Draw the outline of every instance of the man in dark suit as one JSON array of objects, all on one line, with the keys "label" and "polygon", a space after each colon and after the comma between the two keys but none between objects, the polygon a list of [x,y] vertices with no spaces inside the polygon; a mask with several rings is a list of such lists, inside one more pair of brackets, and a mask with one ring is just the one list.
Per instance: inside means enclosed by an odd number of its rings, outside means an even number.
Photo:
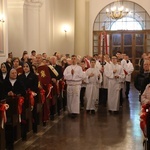
[{"label": "man in dark suit", "polygon": [[56,56],[52,56],[50,59],[50,61],[51,65],[49,65],[50,71],[50,75],[52,80],[53,88],[53,96],[54,94],[53,101],[55,103],[51,104],[51,117],[50,115],[51,120],[54,120],[54,116],[55,112],[59,113],[57,114],[60,115],[61,103],[60,91],[59,86],[59,79],[60,81],[63,77],[62,67],[59,65],[57,65],[57,58]]},{"label": "man in dark suit", "polygon": [[[143,69],[144,71],[139,73],[139,75],[138,73],[135,79],[134,82],[135,89],[136,88],[139,92],[141,96],[144,91],[146,86],[146,85],[150,83],[150,63],[147,59],[146,61],[144,61],[143,65]],[[140,102],[140,98],[139,96],[139,100]]]}]

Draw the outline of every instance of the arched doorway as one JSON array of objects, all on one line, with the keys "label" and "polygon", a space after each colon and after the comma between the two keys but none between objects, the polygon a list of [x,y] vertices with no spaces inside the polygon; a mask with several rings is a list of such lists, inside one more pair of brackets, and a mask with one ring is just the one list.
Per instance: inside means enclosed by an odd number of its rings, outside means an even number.
[{"label": "arched doorway", "polygon": [[127,1],[122,3],[124,6],[129,8],[130,12],[127,16],[122,18],[122,19],[115,20],[108,17],[106,13],[106,9],[111,7],[114,3],[112,3],[107,6],[101,10],[95,19],[93,26],[93,54],[102,53],[102,42],[100,36],[103,31],[103,26],[105,26],[105,30],[107,35],[107,47],[108,51],[111,56],[115,54],[118,50],[122,52],[122,53],[126,53],[129,56],[135,67],[135,70],[138,70],[138,62],[143,52],[150,52],[150,18],[149,14],[145,11],[145,9],[133,2]]}]

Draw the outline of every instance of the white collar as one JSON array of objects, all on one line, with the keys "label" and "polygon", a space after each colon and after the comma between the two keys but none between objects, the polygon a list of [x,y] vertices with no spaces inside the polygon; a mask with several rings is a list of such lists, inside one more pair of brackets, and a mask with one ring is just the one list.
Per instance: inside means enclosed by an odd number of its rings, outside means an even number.
[{"label": "white collar", "polygon": [[14,82],[15,83],[17,79],[9,79],[9,80],[12,85],[13,86],[14,86]]},{"label": "white collar", "polygon": [[25,73],[26,78],[28,76],[30,72],[26,72],[28,73]]}]

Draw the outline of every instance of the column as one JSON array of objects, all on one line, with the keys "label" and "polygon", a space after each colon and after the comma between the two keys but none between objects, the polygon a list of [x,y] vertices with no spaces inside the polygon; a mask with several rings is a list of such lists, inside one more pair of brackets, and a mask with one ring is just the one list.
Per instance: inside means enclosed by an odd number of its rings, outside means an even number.
[{"label": "column", "polygon": [[76,0],[75,3],[76,1],[75,10],[75,53],[76,55],[80,55],[83,56],[87,54],[86,49],[86,36],[85,38],[86,34],[86,14],[85,16],[86,10],[86,3],[85,1],[87,0]]},{"label": "column", "polygon": [[39,0],[26,0],[24,6],[24,44],[25,50],[26,50],[30,52],[33,50],[35,50],[38,52],[36,53],[41,53],[40,42],[40,18],[41,20],[40,15],[40,9],[42,5],[42,2]]}]

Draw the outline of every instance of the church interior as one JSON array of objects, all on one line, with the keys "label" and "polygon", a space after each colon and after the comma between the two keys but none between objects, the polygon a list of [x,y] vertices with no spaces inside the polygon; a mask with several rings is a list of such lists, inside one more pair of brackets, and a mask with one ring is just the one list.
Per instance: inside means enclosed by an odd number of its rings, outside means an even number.
[{"label": "church interior", "polygon": [[[134,70],[131,77],[131,85],[128,97],[123,96],[123,105],[120,105],[119,109],[119,113],[110,113],[106,105],[100,104],[96,105],[96,114],[88,114],[85,107],[80,110],[80,114],[76,117],[70,118],[67,111],[67,107],[63,106],[66,102],[61,99],[60,105],[56,103],[54,116],[44,124],[42,122],[42,116],[44,112],[39,112],[39,122],[36,134],[32,130],[32,118],[28,119],[28,123],[29,125],[26,139],[22,141],[21,136],[20,124],[18,121],[14,121],[13,127],[17,132],[12,149],[19,150],[104,150],[150,150],[150,142],[146,146],[145,142],[149,141],[148,137],[144,135],[141,129],[141,122],[140,118],[141,108],[141,104],[139,100],[139,92],[134,85],[134,80],[139,72],[139,62],[143,53],[147,53],[150,59],[150,9],[149,0],[104,0],[106,1],[98,0],[0,0],[0,64],[7,60],[9,54],[13,54],[13,56],[21,58],[24,51],[25,51],[30,55],[32,51],[36,51],[36,54],[45,54],[49,57],[53,56],[56,52],[62,55],[76,55],[78,58],[86,56],[93,56],[99,54],[103,56],[105,53],[111,57],[115,55],[119,52],[128,56],[134,67]],[[0,102],[0,150],[10,149],[12,148],[7,148],[5,137],[5,118],[7,110],[6,111],[2,110],[3,102]],[[32,112],[27,111],[25,115],[30,116]],[[146,132],[150,133],[150,132],[147,128]],[[41,105],[39,109],[44,108]],[[57,91],[57,87],[53,92]],[[12,120],[16,120],[15,116]],[[18,114],[18,119],[21,114]]]}]

